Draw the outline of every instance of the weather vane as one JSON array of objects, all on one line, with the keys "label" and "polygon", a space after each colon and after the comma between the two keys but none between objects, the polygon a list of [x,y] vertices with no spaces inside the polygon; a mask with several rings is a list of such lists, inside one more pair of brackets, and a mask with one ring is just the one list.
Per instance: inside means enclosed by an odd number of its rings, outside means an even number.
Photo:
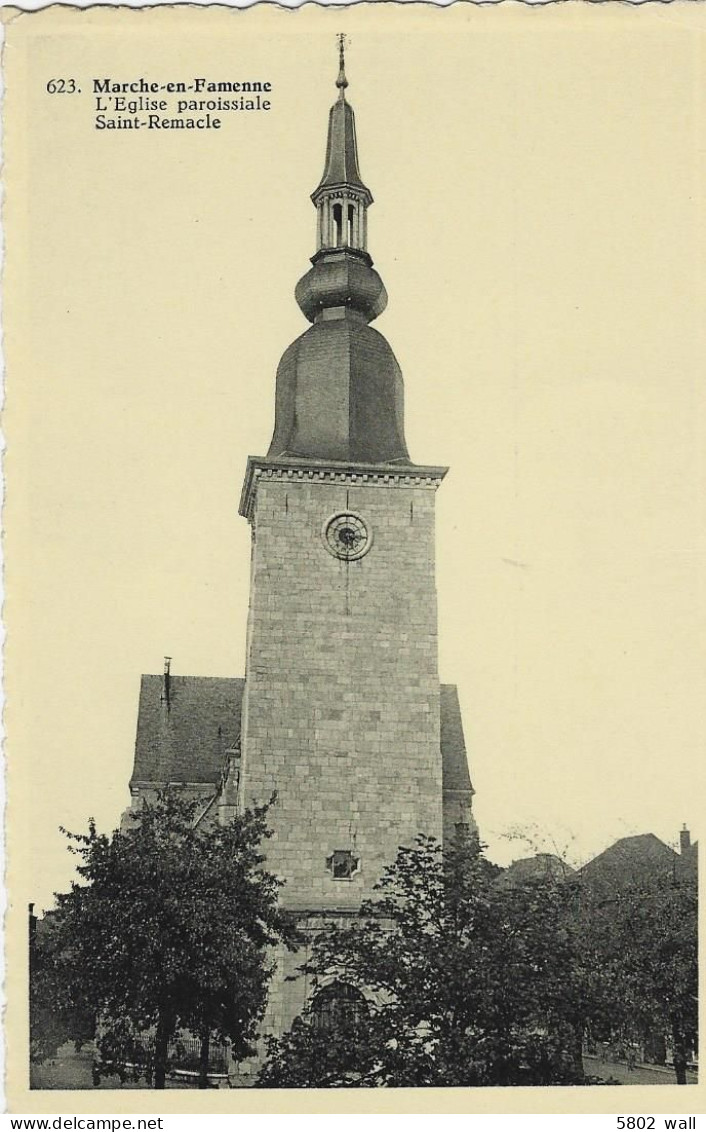
[{"label": "weather vane", "polygon": [[339,51],[339,72],[336,84],[340,91],[340,97],[345,98],[345,89],[348,85],[345,73],[345,51],[346,37],[344,33],[339,33],[338,37]]}]

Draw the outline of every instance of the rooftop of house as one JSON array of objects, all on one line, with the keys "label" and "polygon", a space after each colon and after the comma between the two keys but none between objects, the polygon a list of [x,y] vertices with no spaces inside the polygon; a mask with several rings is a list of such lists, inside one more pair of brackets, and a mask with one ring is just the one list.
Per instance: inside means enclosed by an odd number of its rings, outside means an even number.
[{"label": "rooftop of house", "polygon": [[583,866],[578,872],[580,879],[595,888],[607,886],[637,884],[664,876],[676,876],[684,869],[696,868],[696,846],[690,846],[681,855],[652,833],[623,837]]},{"label": "rooftop of house", "polygon": [[546,853],[539,853],[531,857],[518,859],[505,869],[499,878],[499,883],[506,885],[517,883],[522,884],[528,881],[545,879],[558,880],[563,880],[575,873],[575,869],[560,857],[554,854]]}]

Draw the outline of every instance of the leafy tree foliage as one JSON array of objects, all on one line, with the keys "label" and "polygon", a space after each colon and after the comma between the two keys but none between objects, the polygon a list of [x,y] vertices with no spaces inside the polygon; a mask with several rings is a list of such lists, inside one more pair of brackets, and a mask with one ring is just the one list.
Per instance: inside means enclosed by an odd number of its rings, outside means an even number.
[{"label": "leafy tree foliage", "polygon": [[[313,998],[287,1035],[269,1041],[268,1058],[258,1078],[259,1087],[412,1086],[456,1086],[572,1083],[580,1079],[580,1029],[584,1015],[583,980],[573,923],[567,918],[566,889],[537,882],[510,889],[498,884],[477,842],[460,843],[445,854],[433,839],[419,837],[413,849],[401,849],[395,863],[384,873],[375,899],[363,903],[360,917],[346,925],[334,924],[316,939],[305,969],[313,981]],[[334,1018],[323,1019],[317,1009],[317,995],[334,972],[338,984],[364,989],[368,1005],[365,1014],[344,1009]]]},{"label": "leafy tree foliage", "polygon": [[65,996],[57,995],[56,970],[53,955],[56,942],[50,937],[55,925],[55,917],[50,913],[40,921],[40,931],[38,935],[33,931],[30,937],[29,965],[30,981],[30,1061],[41,1062],[55,1055],[59,1048],[72,1038],[78,1048],[94,1037],[96,1020],[93,1012],[83,1009]]},{"label": "leafy tree foliage", "polygon": [[[91,1014],[98,1019],[97,1044],[106,1070],[124,1073],[128,1062],[153,1081],[155,1088],[164,1088],[169,1041],[183,1028],[200,1037],[205,1068],[210,1037],[230,1041],[237,1060],[252,1054],[258,1022],[263,1017],[272,969],[270,946],[282,942],[291,947],[295,942],[295,931],[278,906],[279,881],[264,869],[260,843],[267,836],[266,807],[250,810],[226,825],[198,823],[197,815],[202,805],[171,789],[145,804],[134,826],[108,836],[99,834],[91,821],[87,835],[68,834],[81,861],[78,870],[81,880],[59,897],[50,932],[45,933],[41,959],[43,973],[36,1000],[46,1020],[47,1006],[77,1040],[86,1035],[77,1031],[77,1020]],[[41,1038],[35,1025],[35,1042],[39,1051]]]},{"label": "leafy tree foliage", "polygon": [[593,972],[593,1035],[618,1044],[671,1045],[677,1083],[686,1084],[687,1061],[698,1040],[698,899],[696,870],[677,858],[673,870],[644,877],[630,884],[583,888],[580,894],[579,920],[584,964]]}]

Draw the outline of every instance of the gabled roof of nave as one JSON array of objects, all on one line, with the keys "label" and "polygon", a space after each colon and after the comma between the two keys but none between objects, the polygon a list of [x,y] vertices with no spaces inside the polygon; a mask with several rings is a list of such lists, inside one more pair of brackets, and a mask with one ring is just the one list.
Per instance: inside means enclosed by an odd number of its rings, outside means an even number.
[{"label": "gabled roof of nave", "polygon": [[134,766],[131,783],[218,783],[221,779],[227,751],[238,745],[240,733],[240,715],[245,680],[234,678],[169,676],[169,707],[164,696],[165,679],[163,675],[143,675],[141,679]]},{"label": "gabled roof of nave", "polygon": [[[130,784],[205,783],[220,784],[227,752],[239,745],[241,710],[245,681],[241,678],[228,678],[169,675],[169,707],[165,700],[163,675],[143,675],[141,679],[134,767]],[[441,685],[441,741],[444,790],[470,790],[471,786],[457,691],[455,685]]]}]

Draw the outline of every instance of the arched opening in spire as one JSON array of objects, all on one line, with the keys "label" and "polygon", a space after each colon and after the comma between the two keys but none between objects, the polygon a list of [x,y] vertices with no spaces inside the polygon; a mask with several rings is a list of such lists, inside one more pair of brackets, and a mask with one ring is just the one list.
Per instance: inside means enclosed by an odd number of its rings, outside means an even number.
[{"label": "arched opening in spire", "polygon": [[343,206],[340,202],[333,205],[333,223],[334,229],[332,242],[334,246],[342,246],[343,242]]}]

